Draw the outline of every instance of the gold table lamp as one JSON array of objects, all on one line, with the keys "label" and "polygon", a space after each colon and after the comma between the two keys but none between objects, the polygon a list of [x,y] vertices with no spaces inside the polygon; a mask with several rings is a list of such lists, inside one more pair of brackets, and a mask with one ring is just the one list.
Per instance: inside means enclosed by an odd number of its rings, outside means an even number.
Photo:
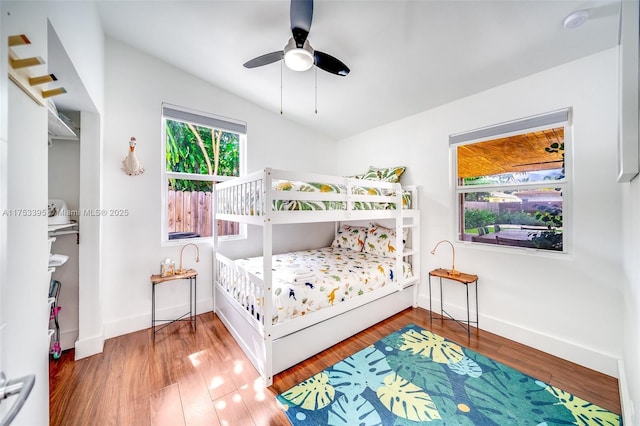
[{"label": "gold table lamp", "polygon": [[437,249],[440,244],[445,242],[449,244],[451,246],[452,250],[452,266],[450,270],[447,270],[447,273],[451,276],[458,276],[461,274],[460,272],[455,270],[455,249],[453,244],[448,240],[440,240],[434,247],[431,252],[434,256]]}]

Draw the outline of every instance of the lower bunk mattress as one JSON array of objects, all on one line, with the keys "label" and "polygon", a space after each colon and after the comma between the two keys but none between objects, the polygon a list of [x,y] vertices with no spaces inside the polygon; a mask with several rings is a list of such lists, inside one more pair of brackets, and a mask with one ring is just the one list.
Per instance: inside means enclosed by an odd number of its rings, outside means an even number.
[{"label": "lower bunk mattress", "polygon": [[[281,323],[289,319],[308,314],[372,291],[384,286],[391,285],[397,274],[395,258],[364,252],[355,251],[347,248],[328,247],[273,255],[272,260],[272,283],[274,311],[272,318],[272,324]],[[255,295],[245,294],[246,287],[233,282],[225,282],[222,286],[248,310],[262,316],[262,310],[255,301]],[[263,257],[236,259],[235,264],[244,270],[262,279],[263,273]],[[403,261],[401,274],[405,278],[412,277],[411,265]]]}]

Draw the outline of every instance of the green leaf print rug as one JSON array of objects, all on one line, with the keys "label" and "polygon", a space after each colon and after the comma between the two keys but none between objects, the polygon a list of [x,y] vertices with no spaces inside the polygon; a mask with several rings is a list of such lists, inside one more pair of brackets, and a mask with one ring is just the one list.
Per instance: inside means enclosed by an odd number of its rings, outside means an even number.
[{"label": "green leaf print rug", "polygon": [[540,381],[417,326],[411,324],[306,380],[277,396],[293,425],[401,425],[496,425],[501,426],[524,425],[544,426],[561,425],[622,425],[620,416]]}]

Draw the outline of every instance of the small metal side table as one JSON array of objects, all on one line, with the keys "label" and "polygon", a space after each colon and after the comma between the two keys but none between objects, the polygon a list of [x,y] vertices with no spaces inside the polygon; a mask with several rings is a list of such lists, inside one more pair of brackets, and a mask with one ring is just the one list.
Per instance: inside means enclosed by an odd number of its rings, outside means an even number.
[{"label": "small metal side table", "polygon": [[[196,327],[196,285],[197,271],[190,269],[170,276],[163,277],[159,274],[152,275],[150,278],[152,286],[152,326],[155,340],[156,333],[173,323],[180,321],[187,321],[192,322],[195,331]],[[156,315],[155,290],[157,285],[169,281],[179,280],[182,279],[189,279],[189,312],[186,313],[175,319],[156,319]],[[160,327],[156,327],[157,322],[167,322]]]},{"label": "small metal side table", "polygon": [[[431,277],[439,277],[440,293],[440,313],[443,319],[455,321],[468,331],[468,335],[470,338],[470,325],[474,323],[477,328],[479,323],[478,304],[478,276],[470,274],[462,273],[452,275],[449,270],[443,269],[436,269],[429,272],[429,300],[430,322],[433,318],[432,308]],[[453,317],[443,309],[443,301],[442,282],[443,278],[461,283],[466,286],[467,308],[467,323],[465,328],[464,322]],[[476,321],[470,321],[469,298],[469,285],[475,283],[475,301]]]}]

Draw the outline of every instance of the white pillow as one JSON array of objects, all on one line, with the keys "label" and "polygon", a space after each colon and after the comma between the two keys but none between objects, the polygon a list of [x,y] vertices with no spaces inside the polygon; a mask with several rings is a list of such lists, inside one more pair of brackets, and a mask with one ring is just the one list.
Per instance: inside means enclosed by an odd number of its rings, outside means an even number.
[{"label": "white pillow", "polygon": [[[396,230],[374,224],[370,224],[367,233],[366,241],[362,251],[365,252],[380,255],[386,257],[394,257],[396,253]],[[403,229],[403,241],[405,244],[408,234],[408,229]]]},{"label": "white pillow", "polygon": [[365,244],[365,240],[367,236],[368,227],[356,226],[343,224],[339,229],[331,247],[340,248],[347,248],[356,251],[362,251]]}]

